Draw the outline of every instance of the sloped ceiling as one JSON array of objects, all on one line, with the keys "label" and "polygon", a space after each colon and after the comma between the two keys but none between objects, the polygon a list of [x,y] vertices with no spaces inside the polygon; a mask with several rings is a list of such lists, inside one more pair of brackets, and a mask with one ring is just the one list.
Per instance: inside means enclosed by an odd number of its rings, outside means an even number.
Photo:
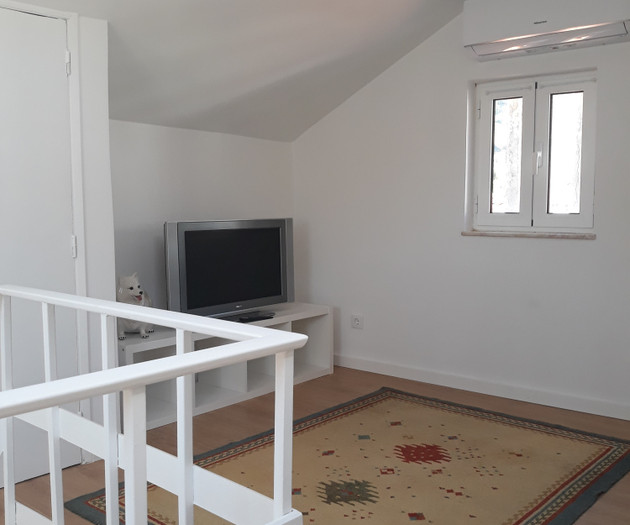
[{"label": "sloped ceiling", "polygon": [[462,10],[463,0],[30,0],[26,3],[107,20],[109,24],[109,47],[110,117],[114,119],[286,141],[292,141],[329,112],[448,22]]}]

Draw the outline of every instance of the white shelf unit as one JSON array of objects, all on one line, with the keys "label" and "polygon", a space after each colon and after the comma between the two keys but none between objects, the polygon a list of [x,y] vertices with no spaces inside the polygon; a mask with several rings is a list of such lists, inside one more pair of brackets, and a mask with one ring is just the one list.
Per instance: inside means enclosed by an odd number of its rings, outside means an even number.
[{"label": "white shelf unit", "polygon": [[[329,306],[300,303],[284,303],[260,309],[276,313],[273,318],[250,323],[256,325],[305,334],[309,337],[307,344],[295,352],[295,384],[333,373],[333,315]],[[272,356],[197,374],[195,380],[195,396],[194,415],[200,414],[271,392],[274,388],[275,363]],[[156,326],[155,332],[143,340],[138,334],[127,334],[126,339],[118,342],[120,366],[163,357],[175,354],[175,331]],[[169,381],[150,386],[147,391],[147,428],[153,428],[173,422],[176,418],[175,401],[175,381]],[[226,340],[199,335],[194,337],[196,350],[225,345]]]}]

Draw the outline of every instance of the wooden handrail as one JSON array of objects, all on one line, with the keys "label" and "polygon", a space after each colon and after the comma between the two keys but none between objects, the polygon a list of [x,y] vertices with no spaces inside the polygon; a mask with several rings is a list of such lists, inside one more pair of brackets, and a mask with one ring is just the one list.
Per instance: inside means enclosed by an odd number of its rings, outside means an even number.
[{"label": "wooden handrail", "polygon": [[[301,334],[144,307],[17,286],[0,285],[0,352],[3,366],[2,381],[4,390],[0,392],[0,436],[5,474],[5,524],[19,524],[15,494],[12,455],[13,416],[49,432],[49,449],[57,449],[62,438],[74,444],[72,436],[60,427],[64,421],[71,429],[82,428],[94,436],[93,442],[86,443],[77,437],[76,444],[82,443],[92,451],[101,450],[106,463],[107,524],[118,523],[116,468],[124,468],[127,495],[126,520],[131,525],[146,523],[146,484],[148,479],[147,458],[151,456],[151,475],[159,478],[160,458],[167,465],[175,465],[164,454],[146,445],[146,386],[173,379],[177,380],[178,416],[178,448],[176,468],[182,487],[173,488],[178,494],[180,521],[192,524],[193,504],[211,511],[213,506],[219,505],[218,514],[236,523],[250,524],[255,511],[255,523],[297,525],[302,523],[301,514],[291,508],[292,419],[294,350],[304,346],[308,338]],[[207,473],[201,476],[192,463],[192,376],[197,373],[273,355],[276,359],[276,405],[274,455],[274,497],[272,501],[246,488]],[[55,306],[101,315],[102,370],[55,380]],[[17,298],[41,303],[44,332],[43,348],[46,362],[46,382],[12,389],[11,362],[11,298]],[[115,340],[114,318],[124,318],[176,329],[176,355],[111,369]],[[97,396],[104,396],[104,424],[100,425],[57,407]],[[54,520],[44,522],[62,525],[63,519],[61,464],[57,459],[51,463],[51,499]],[[192,333],[228,339],[231,343],[192,352]],[[222,496],[207,503],[202,496],[206,491],[193,489],[193,482],[211,483]],[[116,396],[122,392],[122,413],[125,430],[121,435],[116,428]],[[249,501],[247,515],[239,501]],[[232,501],[237,502],[236,506],[225,506]]]}]

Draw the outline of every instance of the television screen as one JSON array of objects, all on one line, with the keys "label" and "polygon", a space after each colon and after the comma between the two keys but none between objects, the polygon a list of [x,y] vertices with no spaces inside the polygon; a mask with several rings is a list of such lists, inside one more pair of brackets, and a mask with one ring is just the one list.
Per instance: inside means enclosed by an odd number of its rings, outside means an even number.
[{"label": "television screen", "polygon": [[185,232],[185,260],[186,296],[188,309],[195,309],[220,304],[236,303],[251,299],[278,296],[282,295],[282,266],[280,229],[276,228],[198,230]]},{"label": "television screen", "polygon": [[224,316],[293,300],[292,219],[261,219],[255,220],[180,222],[165,224],[165,245],[167,268],[167,292],[169,309],[203,315]]}]

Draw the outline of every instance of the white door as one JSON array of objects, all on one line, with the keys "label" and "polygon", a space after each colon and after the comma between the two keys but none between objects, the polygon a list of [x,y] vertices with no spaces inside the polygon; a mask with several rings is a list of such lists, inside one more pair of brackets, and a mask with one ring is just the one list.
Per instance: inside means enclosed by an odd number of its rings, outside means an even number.
[{"label": "white door", "polygon": [[[17,284],[71,293],[75,292],[75,265],[71,248],[71,236],[73,231],[69,101],[68,80],[66,72],[67,21],[0,8],[0,283]],[[41,382],[44,377],[41,318],[40,308],[14,300],[13,316],[14,324],[13,356],[14,364],[14,387]],[[16,425],[16,480],[26,479],[48,472],[46,435],[22,422]],[[77,370],[76,320],[72,312],[60,311],[57,316],[58,377],[74,375]],[[80,462],[80,450],[69,446],[62,449],[64,465]]]}]

